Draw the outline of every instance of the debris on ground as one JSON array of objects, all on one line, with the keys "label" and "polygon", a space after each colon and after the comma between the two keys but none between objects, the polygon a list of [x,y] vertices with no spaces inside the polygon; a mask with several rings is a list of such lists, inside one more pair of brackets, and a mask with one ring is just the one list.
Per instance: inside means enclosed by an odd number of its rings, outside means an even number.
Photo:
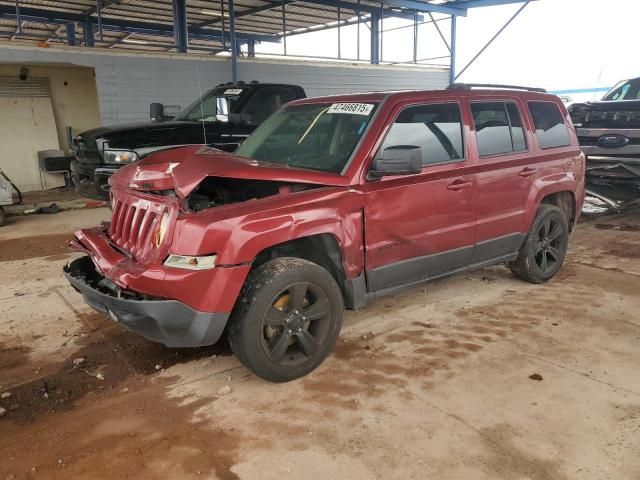
[{"label": "debris on ground", "polygon": [[231,388],[228,384],[223,386],[218,389],[217,394],[221,396],[224,395],[231,393]]},{"label": "debris on ground", "polygon": [[12,395],[12,393],[10,392],[3,392],[0,396],[1,399],[7,399],[11,397]]},{"label": "debris on ground", "polygon": [[6,413],[6,409],[1,407],[0,408],[0,417],[3,417]]},{"label": "debris on ground", "polygon": [[79,366],[85,363],[85,358],[81,357],[80,357],[73,359],[72,362],[75,366]]},{"label": "debris on ground", "polygon": [[99,373],[94,376],[99,380],[104,380],[105,378],[103,374],[101,373]]},{"label": "debris on ground", "polygon": [[543,379],[543,377],[539,374],[535,373],[531,375],[527,378],[537,381],[542,381]]}]

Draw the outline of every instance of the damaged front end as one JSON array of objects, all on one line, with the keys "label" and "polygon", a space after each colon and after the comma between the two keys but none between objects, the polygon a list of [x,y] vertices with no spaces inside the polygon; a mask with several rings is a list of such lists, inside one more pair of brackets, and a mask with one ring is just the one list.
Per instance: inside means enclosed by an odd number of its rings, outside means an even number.
[{"label": "damaged front end", "polygon": [[585,210],[590,212],[621,211],[640,204],[640,101],[622,100],[580,103],[571,105],[569,111],[577,131],[580,146],[586,157],[586,193]]}]

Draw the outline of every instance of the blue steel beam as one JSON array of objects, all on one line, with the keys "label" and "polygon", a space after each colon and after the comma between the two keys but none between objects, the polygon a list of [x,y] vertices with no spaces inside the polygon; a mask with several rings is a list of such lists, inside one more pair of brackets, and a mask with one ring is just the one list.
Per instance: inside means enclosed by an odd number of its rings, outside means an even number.
[{"label": "blue steel beam", "polygon": [[445,5],[441,4],[433,4],[422,1],[410,0],[376,0],[381,3],[389,6],[405,8],[415,10],[421,12],[430,12],[461,16],[466,16],[467,13],[465,8],[459,8],[451,5],[458,5],[458,3]]},{"label": "blue steel beam", "polygon": [[[306,3],[315,5],[330,6],[336,8],[340,8],[344,10],[358,11],[358,5],[359,4],[341,0],[301,0],[301,3]],[[387,17],[392,17],[413,20],[414,11],[401,11],[390,8],[383,8],[384,16]],[[360,12],[370,14],[380,12],[381,8],[376,6],[364,5],[361,4],[359,8]],[[421,5],[427,5],[418,1],[414,3],[421,3]]]},{"label": "blue steel beam", "polygon": [[187,53],[188,47],[187,14],[186,13],[186,0],[172,0],[174,36],[178,52],[183,53]]},{"label": "blue steel beam", "polygon": [[456,50],[457,28],[457,19],[455,15],[451,15],[451,20],[450,43],[449,47],[450,55],[450,71],[449,69],[450,84],[453,84],[457,78],[456,71]]},{"label": "blue steel beam", "polygon": [[75,46],[76,44],[76,40],[75,23],[73,22],[67,22],[66,25],[66,34],[67,44],[70,46]]},{"label": "blue steel beam", "polygon": [[[132,21],[116,19],[102,19],[103,28],[111,30],[128,31],[153,35],[173,35],[173,27],[169,25],[152,24],[148,22]],[[83,15],[32,8],[21,7],[21,19],[31,21],[65,24],[69,21],[84,22],[88,19]],[[199,39],[222,38],[220,30],[190,27],[189,37]],[[279,38],[274,35],[264,35],[240,32],[236,32],[236,37],[245,40],[253,40],[261,42],[280,42]],[[15,7],[0,4],[0,17],[16,20]],[[93,24],[98,20],[91,16],[88,21]]]},{"label": "blue steel beam", "polygon": [[526,0],[464,0],[453,3],[455,6],[466,9],[471,8],[475,8],[495,6],[505,5],[510,4],[522,3]]},{"label": "blue steel beam", "polygon": [[94,25],[89,22],[85,22],[83,26],[83,30],[84,42],[85,47],[94,47],[95,45],[95,40],[93,26]]},{"label": "blue steel beam", "polygon": [[380,60],[379,40],[380,26],[380,14],[377,12],[371,14],[370,20],[371,26],[371,34],[370,38],[371,44],[370,53],[370,64],[378,64]]},{"label": "blue steel beam", "polygon": [[232,75],[232,81],[235,82],[238,80],[237,69],[238,45],[235,28],[235,13],[234,0],[228,0],[229,17],[230,39],[231,43]]}]

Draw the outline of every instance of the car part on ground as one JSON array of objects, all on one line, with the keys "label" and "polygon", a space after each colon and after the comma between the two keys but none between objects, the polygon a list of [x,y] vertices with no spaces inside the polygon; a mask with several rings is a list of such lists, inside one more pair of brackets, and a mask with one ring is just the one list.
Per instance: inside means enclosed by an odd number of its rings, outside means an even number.
[{"label": "car part on ground", "polygon": [[270,381],[288,381],[312,371],[327,356],[339,332],[344,307],[358,309],[372,300],[440,277],[495,264],[510,264],[517,276],[534,283],[546,282],[558,272],[564,258],[570,230],[579,218],[584,196],[584,159],[565,107],[557,97],[530,89],[494,89],[455,88],[443,91],[376,93],[311,99],[291,103],[269,118],[232,154],[199,145],[162,151],[120,169],[110,180],[113,213],[110,225],[78,231],[72,247],[88,255],[74,262],[64,271],[71,284],[83,294],[87,303],[148,338],[171,346],[200,345],[217,341],[226,326],[233,351],[250,370]]},{"label": "car part on ground", "polygon": [[73,142],[75,158],[71,163],[72,176],[79,192],[86,197],[107,200],[109,192],[108,179],[120,168],[158,151],[190,144],[206,144],[224,151],[233,151],[261,123],[272,113],[287,102],[306,97],[305,93],[301,86],[252,82],[238,82],[219,85],[205,94],[172,119],[166,117],[161,111],[162,104],[151,103],[151,122],[102,127],[81,133]]}]

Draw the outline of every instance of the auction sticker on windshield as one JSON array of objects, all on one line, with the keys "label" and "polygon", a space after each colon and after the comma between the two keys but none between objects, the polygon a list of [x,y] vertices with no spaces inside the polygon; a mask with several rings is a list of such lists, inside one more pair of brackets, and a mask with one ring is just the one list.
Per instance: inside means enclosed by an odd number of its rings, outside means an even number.
[{"label": "auction sticker on windshield", "polygon": [[373,104],[353,103],[339,103],[335,104],[332,104],[326,113],[347,114],[354,114],[368,116],[371,112],[374,106]]},{"label": "auction sticker on windshield", "polygon": [[224,91],[224,95],[238,95],[242,93],[242,89],[227,89]]}]

